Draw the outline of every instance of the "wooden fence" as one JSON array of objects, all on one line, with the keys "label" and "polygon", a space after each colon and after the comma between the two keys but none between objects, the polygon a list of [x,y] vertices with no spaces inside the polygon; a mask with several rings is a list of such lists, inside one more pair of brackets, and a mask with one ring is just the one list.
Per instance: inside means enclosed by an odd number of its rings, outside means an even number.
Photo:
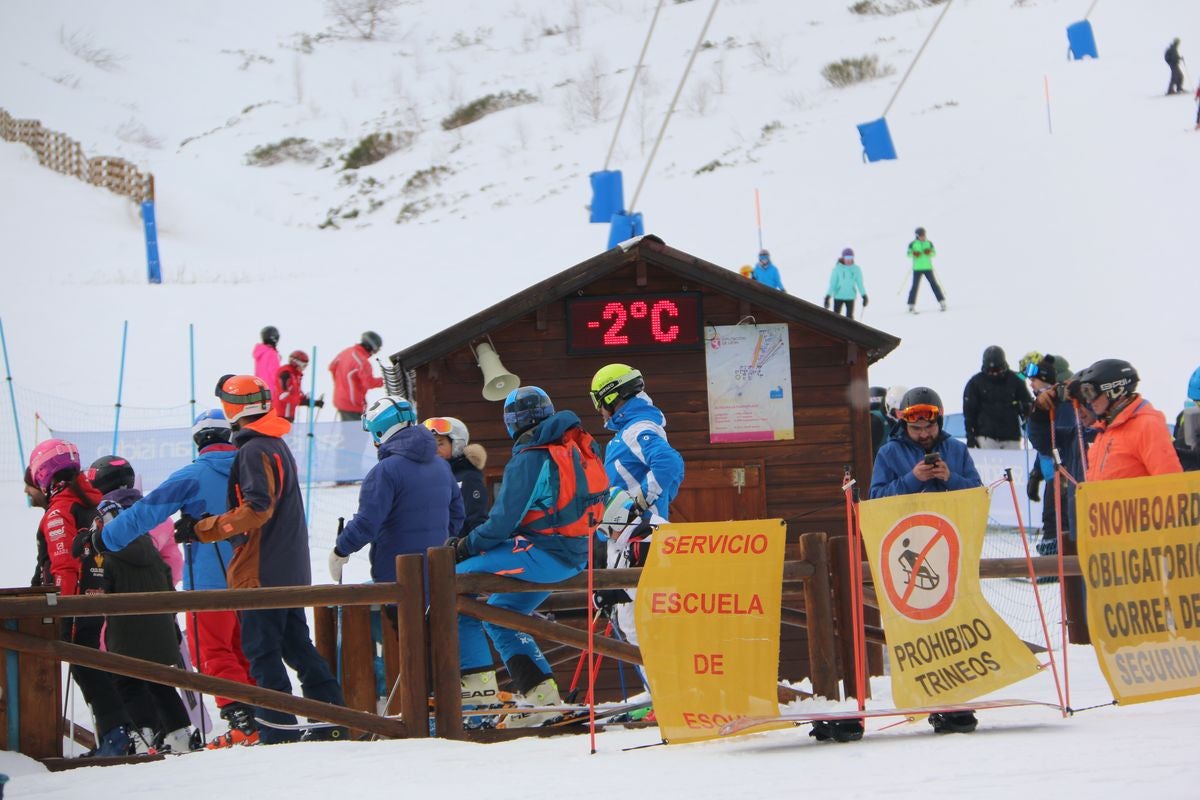
[{"label": "wooden fence", "polygon": [[17,119],[0,107],[0,138],[8,141],[24,143],[34,150],[41,165],[127,197],[138,203],[154,200],[154,175],[142,171],[129,161],[111,156],[86,156],[80,143],[65,134],[47,129],[37,120]]}]

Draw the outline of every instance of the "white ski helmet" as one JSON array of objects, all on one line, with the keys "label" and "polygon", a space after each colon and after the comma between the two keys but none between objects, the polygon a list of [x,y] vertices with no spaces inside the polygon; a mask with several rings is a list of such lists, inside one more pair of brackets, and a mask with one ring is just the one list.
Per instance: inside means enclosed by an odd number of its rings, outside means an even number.
[{"label": "white ski helmet", "polygon": [[909,388],[899,385],[888,387],[885,394],[884,403],[884,407],[885,415],[894,419],[902,407],[902,401],[904,396],[907,392]]}]

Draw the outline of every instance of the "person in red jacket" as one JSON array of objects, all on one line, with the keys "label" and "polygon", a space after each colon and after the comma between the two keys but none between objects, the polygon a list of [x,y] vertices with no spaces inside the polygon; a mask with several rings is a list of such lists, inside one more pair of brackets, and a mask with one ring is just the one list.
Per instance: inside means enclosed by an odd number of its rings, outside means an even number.
[{"label": "person in red jacket", "polygon": [[382,343],[381,337],[373,331],[365,331],[360,342],[345,349],[338,354],[328,366],[334,381],[334,405],[337,410],[339,420],[359,422],[367,407],[366,396],[368,390],[383,386],[382,378],[374,376],[369,358],[380,350]]},{"label": "person in red jacket", "polygon": [[1105,480],[1177,473],[1183,471],[1163,414],[1136,392],[1139,376],[1131,363],[1118,359],[1102,359],[1076,374],[1067,387],[1072,398],[1088,409],[1098,420],[1092,426],[1100,431],[1087,452],[1086,481]]},{"label": "person in red jacket", "polygon": [[[287,363],[278,369],[274,382],[274,405],[279,415],[293,423],[298,407],[309,405],[309,397],[302,390],[303,373],[309,362],[309,357],[303,350],[295,350],[290,353]],[[316,408],[323,408],[323,398],[318,398],[311,404]]]}]

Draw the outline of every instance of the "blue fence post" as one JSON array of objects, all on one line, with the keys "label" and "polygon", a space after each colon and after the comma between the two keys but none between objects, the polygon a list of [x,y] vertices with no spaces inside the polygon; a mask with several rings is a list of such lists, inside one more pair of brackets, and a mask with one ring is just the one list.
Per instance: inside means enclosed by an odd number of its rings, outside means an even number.
[{"label": "blue fence post", "polygon": [[152,284],[162,284],[161,271],[157,241],[155,208],[153,199],[142,202],[141,206],[146,246],[148,274],[148,282]]},{"label": "blue fence post", "polygon": [[[6,674],[7,728],[8,750],[19,753],[20,744],[19,665],[18,654],[15,650],[7,650],[5,664]],[[5,620],[4,625],[7,630],[14,631],[19,630],[17,620]]]},{"label": "blue fence post", "polygon": [[22,471],[26,468],[23,450],[23,445],[19,422],[19,418],[16,405],[14,389],[2,319],[0,319],[0,347],[3,351],[5,377],[8,388],[18,449],[19,461],[19,466]]},{"label": "blue fence post", "polygon": [[316,392],[316,376],[318,371],[315,367],[317,356],[317,348],[314,344],[310,361],[312,366],[309,399],[308,431],[306,440],[307,444],[306,465],[307,472],[306,479],[305,514],[306,526],[310,518],[312,483],[313,485],[313,463],[315,447],[314,428],[315,430],[314,407]]},{"label": "blue fence post", "polygon": [[128,327],[128,321],[124,321],[121,350],[118,384],[118,390],[116,404],[112,449],[112,454],[116,456],[118,443],[119,429],[119,423],[122,403],[123,381],[123,376],[125,364],[126,351]]}]

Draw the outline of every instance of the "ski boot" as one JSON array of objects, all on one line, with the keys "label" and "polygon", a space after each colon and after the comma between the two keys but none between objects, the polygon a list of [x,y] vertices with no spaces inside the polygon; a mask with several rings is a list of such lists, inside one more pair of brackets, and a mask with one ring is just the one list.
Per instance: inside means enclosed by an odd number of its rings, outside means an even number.
[{"label": "ski boot", "polygon": [[346,741],[349,737],[349,730],[343,726],[323,726],[310,728],[303,733],[301,737],[301,742],[328,741]]},{"label": "ski boot", "polygon": [[[511,695],[498,691],[495,670],[469,673],[461,676],[460,682],[463,711],[479,709],[498,709],[503,707],[506,699],[511,699]],[[495,728],[499,717],[494,714],[465,716],[463,726],[468,729]]]},{"label": "ski boot", "polygon": [[859,719],[820,721],[813,722],[809,735],[820,741],[827,741],[831,740],[841,743],[861,740],[864,732],[863,720]]},{"label": "ski boot", "polygon": [[940,713],[929,714],[928,721],[935,733],[970,733],[976,730],[978,722],[973,711],[963,711],[962,712]]},{"label": "ski boot", "polygon": [[221,709],[220,716],[229,723],[229,730],[214,739],[207,745],[207,749],[218,749],[240,745],[247,746],[257,744],[259,740],[259,734],[252,707],[240,702],[232,702]]},{"label": "ski boot", "polygon": [[[517,706],[538,707],[562,705],[562,700],[554,678],[547,678],[528,692],[515,698]],[[552,723],[562,718],[563,714],[559,711],[546,711],[547,712],[512,713],[505,715],[496,726],[502,728],[517,728],[538,727]]]},{"label": "ski boot", "polygon": [[139,755],[150,754],[158,752],[159,743],[158,739],[158,735],[154,729],[145,727],[134,731],[130,737],[132,741],[134,754]]},{"label": "ski boot", "polygon": [[111,728],[103,734],[96,748],[88,752],[84,756],[105,757],[120,757],[132,754],[133,750],[128,728],[124,725],[119,725]]},{"label": "ski boot", "polygon": [[189,727],[184,727],[170,732],[164,735],[161,745],[157,748],[159,752],[166,752],[178,754],[187,753],[199,748],[193,747],[194,739],[192,732]]}]

